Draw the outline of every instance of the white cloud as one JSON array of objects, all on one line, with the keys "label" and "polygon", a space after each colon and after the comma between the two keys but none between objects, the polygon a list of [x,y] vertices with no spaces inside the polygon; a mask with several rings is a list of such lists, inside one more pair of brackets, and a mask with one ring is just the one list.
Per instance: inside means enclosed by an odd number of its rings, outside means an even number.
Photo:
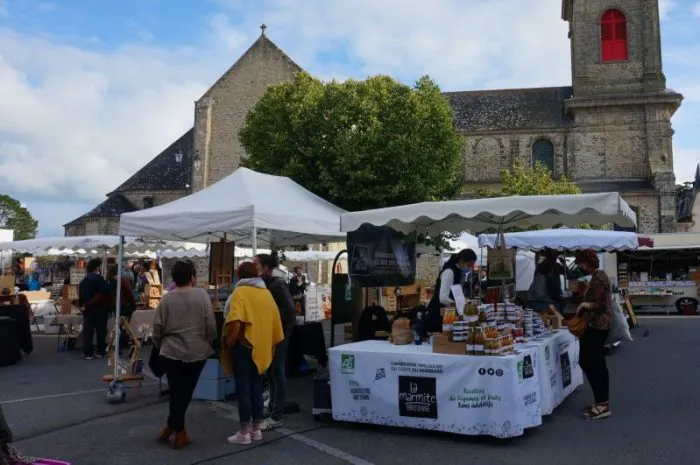
[{"label": "white cloud", "polygon": [[696,2],[692,7],[692,12],[695,16],[700,17],[700,2]]},{"label": "white cloud", "polygon": [[694,180],[697,165],[700,163],[700,148],[690,148],[674,147],[674,168],[677,183],[681,183]]},{"label": "white cloud", "polygon": [[[86,36],[69,43],[60,38],[23,35],[0,27],[0,181],[44,216],[40,218],[42,231],[77,217],[74,209],[49,215],[50,208],[62,211],[62,204],[36,204],[57,198],[85,205],[97,204],[112,189],[147,162],[192,124],[193,102],[227,69],[259,34],[259,23],[266,22],[268,35],[300,65],[319,78],[347,78],[382,73],[410,82],[427,73],[446,90],[559,85],[570,84],[568,25],[560,19],[561,0],[432,0],[427,9],[424,0],[355,0],[351,2],[316,0],[212,0],[212,4],[226,5],[221,14],[213,15],[202,29],[200,42],[177,48],[128,42],[109,52],[94,52],[105,47],[100,37]],[[156,45],[142,25],[134,23],[132,36]],[[684,166],[693,144],[686,149],[676,149],[676,166]],[[676,0],[660,1],[664,15],[677,4]],[[683,89],[687,96],[694,94],[692,79]]]},{"label": "white cloud", "polygon": [[667,19],[669,12],[677,6],[677,0],[659,0],[659,11],[661,19]]}]

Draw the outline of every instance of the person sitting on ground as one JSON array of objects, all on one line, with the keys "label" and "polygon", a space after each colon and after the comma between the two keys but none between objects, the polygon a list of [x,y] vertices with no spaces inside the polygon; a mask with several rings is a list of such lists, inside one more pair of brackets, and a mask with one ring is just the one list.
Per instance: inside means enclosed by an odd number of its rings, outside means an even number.
[{"label": "person sitting on ground", "polygon": [[253,441],[259,441],[263,439],[261,428],[264,414],[263,385],[262,376],[271,365],[277,344],[284,340],[284,336],[280,314],[274,299],[264,282],[259,276],[258,268],[253,262],[244,262],[239,266],[237,273],[239,280],[231,298],[231,304],[222,333],[221,362],[227,375],[234,375],[237,390],[240,430],[228,439],[229,444],[248,445]]}]

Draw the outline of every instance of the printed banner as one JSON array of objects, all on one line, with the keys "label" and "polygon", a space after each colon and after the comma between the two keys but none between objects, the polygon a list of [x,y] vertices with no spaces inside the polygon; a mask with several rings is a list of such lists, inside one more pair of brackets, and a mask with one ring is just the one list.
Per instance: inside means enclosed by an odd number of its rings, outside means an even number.
[{"label": "printed banner", "polygon": [[549,415],[558,406],[579,386],[583,384],[583,373],[578,363],[579,359],[579,344],[577,339],[567,331],[563,330],[541,339],[533,341],[525,346],[535,348],[541,365],[538,376],[540,389],[540,406],[543,415]]},{"label": "printed banner", "polygon": [[349,275],[355,280],[367,287],[378,287],[410,285],[414,283],[416,274],[416,250],[415,243],[407,242],[405,235],[388,227],[380,227],[365,225],[356,231],[347,233]]},{"label": "printed banner", "polygon": [[442,431],[467,435],[487,435],[503,438],[522,435],[524,429],[540,425],[542,421],[539,405],[537,349],[525,349],[520,354],[504,357],[466,357],[432,353],[429,345],[394,346],[383,341],[366,341],[330,349],[330,366],[333,415],[335,420]]},{"label": "printed banner", "polygon": [[330,319],[332,310],[331,303],[331,290],[330,286],[323,286],[318,285],[309,287],[305,296],[305,317],[306,321],[319,321],[325,319]]}]

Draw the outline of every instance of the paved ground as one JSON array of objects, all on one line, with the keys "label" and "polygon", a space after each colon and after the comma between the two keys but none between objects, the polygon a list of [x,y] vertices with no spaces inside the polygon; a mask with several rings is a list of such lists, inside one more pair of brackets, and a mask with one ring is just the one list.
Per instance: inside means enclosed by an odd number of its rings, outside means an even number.
[{"label": "paved ground", "polygon": [[[700,382],[700,318],[644,318],[642,329],[635,332],[636,341],[621,348],[610,359],[614,416],[604,421],[592,423],[580,419],[581,408],[589,399],[589,389],[581,388],[538,428],[515,440],[503,441],[480,438],[467,438],[409,430],[399,430],[314,421],[310,414],[311,378],[291,380],[291,396],[302,403],[302,413],[288,417],[285,431],[266,435],[266,442],[253,448],[243,449],[228,445],[224,439],[236,428],[236,412],[231,404],[194,403],[187,419],[196,444],[178,453],[151,440],[165,419],[167,407],[157,396],[157,386],[146,386],[140,398],[130,393],[127,403],[117,406],[106,405],[101,378],[107,369],[103,361],[84,362],[77,353],[54,353],[53,339],[36,338],[36,352],[19,366],[0,368],[0,402],[23,450],[28,454],[59,457],[79,465],[131,464],[217,464],[232,463],[306,465],[310,463],[372,465],[400,463],[408,465],[431,463],[438,459],[442,465],[467,463],[510,464],[647,464],[672,465],[697,464],[697,433],[700,403],[697,393]],[[650,337],[642,337],[645,328],[650,330]]]}]

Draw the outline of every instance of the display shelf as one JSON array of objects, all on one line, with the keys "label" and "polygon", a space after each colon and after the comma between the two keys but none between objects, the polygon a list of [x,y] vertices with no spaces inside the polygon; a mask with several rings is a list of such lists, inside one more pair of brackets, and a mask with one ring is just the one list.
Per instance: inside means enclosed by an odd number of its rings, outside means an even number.
[{"label": "display shelf", "polygon": [[159,284],[152,284],[148,283],[150,284],[146,284],[144,294],[144,300],[148,302],[147,308],[153,309],[158,306],[162,297],[163,291],[163,286]]}]

